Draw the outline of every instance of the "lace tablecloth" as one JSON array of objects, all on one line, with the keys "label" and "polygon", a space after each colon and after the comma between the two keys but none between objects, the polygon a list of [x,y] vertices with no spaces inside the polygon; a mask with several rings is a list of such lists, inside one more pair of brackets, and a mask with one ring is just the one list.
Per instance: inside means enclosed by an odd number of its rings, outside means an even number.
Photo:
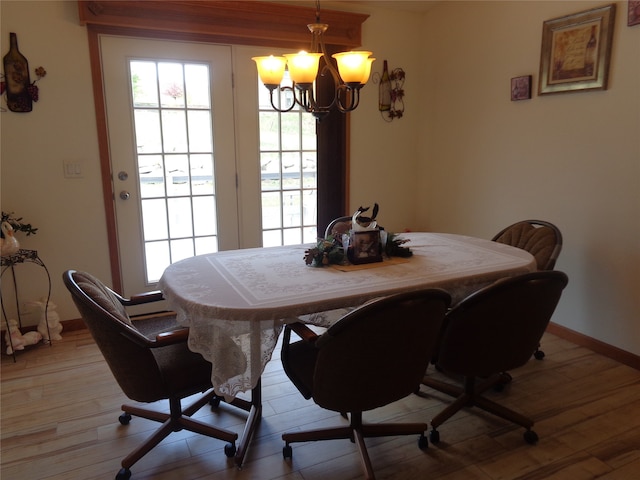
[{"label": "lace tablecloth", "polygon": [[535,258],[525,251],[491,241],[451,234],[409,233],[401,235],[411,241],[407,244],[415,254],[405,262],[383,262],[364,269],[317,268],[306,265],[303,259],[306,245],[235,250],[193,257],[176,263],[167,268],[160,281],[159,286],[181,322],[190,327],[189,347],[213,363],[212,381],[217,393],[229,399],[256,386],[266,364],[270,359],[284,322],[301,316],[311,323],[327,326],[348,308],[357,306],[377,297],[429,287],[443,288],[451,294],[454,302],[500,278],[535,270]]}]

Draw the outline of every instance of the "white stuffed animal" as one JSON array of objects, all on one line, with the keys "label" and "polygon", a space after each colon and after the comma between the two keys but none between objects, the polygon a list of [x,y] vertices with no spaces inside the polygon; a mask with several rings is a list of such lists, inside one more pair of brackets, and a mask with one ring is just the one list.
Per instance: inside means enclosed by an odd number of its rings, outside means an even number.
[{"label": "white stuffed animal", "polygon": [[37,344],[39,342],[43,339],[43,336],[37,331],[30,331],[23,334],[22,339],[23,337],[24,346],[33,345]]},{"label": "white stuffed animal", "polygon": [[[37,330],[45,340],[61,340],[62,338],[60,334],[63,328],[58,313],[54,310],[57,308],[56,304],[50,301],[47,308],[46,298],[44,298],[39,301],[28,302],[31,305],[40,309],[40,319]],[[48,330],[47,327],[47,322],[48,324]]]},{"label": "white stuffed animal", "polygon": [[23,336],[18,328],[18,324],[17,320],[13,319],[8,319],[8,329],[5,334],[6,352],[8,356],[14,353],[14,351],[20,350],[24,350],[25,343]]}]

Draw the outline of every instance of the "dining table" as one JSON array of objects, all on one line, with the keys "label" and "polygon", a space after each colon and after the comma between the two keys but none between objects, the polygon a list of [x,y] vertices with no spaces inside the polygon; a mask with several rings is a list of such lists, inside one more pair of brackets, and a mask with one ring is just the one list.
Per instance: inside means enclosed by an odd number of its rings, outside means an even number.
[{"label": "dining table", "polygon": [[[261,386],[260,379],[266,365],[270,360],[283,327],[287,322],[302,321],[327,328],[348,311],[373,299],[398,293],[430,288],[442,288],[450,294],[454,304],[475,291],[500,279],[536,270],[535,258],[524,250],[484,239],[450,233],[408,232],[398,236],[413,253],[410,257],[384,257],[383,261],[361,265],[344,264],[320,266],[307,265],[304,259],[306,250],[315,245],[294,245],[275,247],[238,249],[195,256],[174,263],[165,270],[159,282],[159,287],[181,324],[189,327],[188,347],[212,363],[212,384],[218,397],[249,412],[235,455],[236,465],[241,467],[262,413]],[[251,395],[249,400],[242,398],[245,392]]]}]

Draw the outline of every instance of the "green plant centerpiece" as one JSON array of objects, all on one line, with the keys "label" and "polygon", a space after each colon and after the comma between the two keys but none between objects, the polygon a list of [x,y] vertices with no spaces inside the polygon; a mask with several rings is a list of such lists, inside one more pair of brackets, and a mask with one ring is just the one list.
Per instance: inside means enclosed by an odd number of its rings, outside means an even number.
[{"label": "green plant centerpiece", "polygon": [[[379,227],[374,223],[379,209],[377,204],[374,205],[371,217],[366,217],[361,215],[369,210],[369,207],[361,207],[354,213],[353,217],[354,229],[356,224],[361,228],[367,228],[372,225],[374,229],[384,233],[381,236],[380,254],[384,254],[388,257],[410,257],[414,254],[408,247],[404,246],[409,240],[405,239],[394,233],[385,231],[383,227]],[[313,247],[306,250],[304,258],[306,264],[311,266],[320,267],[332,264],[349,264],[349,256],[343,245],[343,239],[333,235],[330,235],[325,238],[318,239],[317,244]],[[354,233],[353,229],[344,235],[351,237]]]}]

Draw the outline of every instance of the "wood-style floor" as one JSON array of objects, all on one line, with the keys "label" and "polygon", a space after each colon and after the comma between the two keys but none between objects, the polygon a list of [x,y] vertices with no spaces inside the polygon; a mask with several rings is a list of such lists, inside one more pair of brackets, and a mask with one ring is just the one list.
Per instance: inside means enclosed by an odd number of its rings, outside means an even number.
[{"label": "wood-style floor", "polygon": [[[462,411],[440,427],[441,442],[421,452],[414,437],[391,437],[366,440],[378,479],[469,479],[473,480],[526,479],[640,479],[640,372],[547,333],[542,344],[547,356],[543,361],[531,360],[526,366],[513,372],[514,382],[503,392],[490,395],[534,418],[540,441],[536,446],[527,445],[522,438],[523,429],[473,409]],[[120,460],[157,426],[155,422],[134,418],[128,427],[118,424],[119,406],[126,401],[87,331],[63,332],[63,340],[50,347],[42,345],[18,353],[17,362],[2,354],[1,411],[1,477],[6,480],[49,479],[71,480],[112,479],[120,468]],[[340,415],[320,409],[310,401],[305,401],[284,375],[276,352],[263,377],[264,416],[243,469],[239,471],[223,452],[223,442],[185,432],[174,433],[132,468],[132,480],[248,479],[327,480],[362,478],[355,445],[346,440],[293,444],[293,461],[283,461],[281,435],[284,431],[343,422]],[[388,407],[365,414],[365,421],[429,421],[450,399],[422,387],[423,396],[413,395]],[[212,412],[206,406],[196,416],[218,422],[241,433],[245,414],[228,407]]]}]

